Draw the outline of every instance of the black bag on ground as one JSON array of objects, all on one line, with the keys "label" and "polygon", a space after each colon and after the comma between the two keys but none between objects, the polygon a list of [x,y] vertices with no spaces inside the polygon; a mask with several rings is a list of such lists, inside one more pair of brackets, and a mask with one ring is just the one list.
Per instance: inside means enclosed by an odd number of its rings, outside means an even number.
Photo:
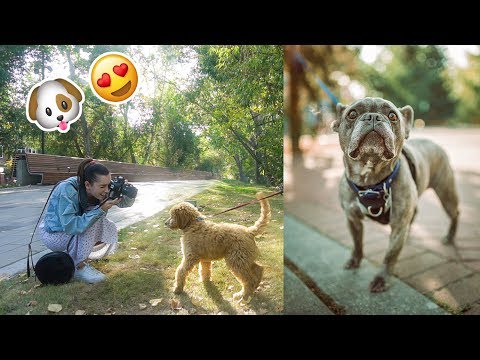
[{"label": "black bag on ground", "polygon": [[[35,227],[29,245],[28,243],[27,266],[27,276],[30,277],[30,261],[31,261],[33,269],[37,278],[39,279],[41,283],[46,285],[51,284],[55,285],[69,282],[72,278],[75,272],[75,265],[73,259],[67,252],[55,251],[43,255],[35,264],[33,260],[32,243],[35,232],[53,191],[62,181],[56,184],[51,191],[43,208],[40,216]],[[72,235],[65,250],[68,251],[70,244],[75,236],[76,235]],[[76,188],[75,185],[71,184]]]},{"label": "black bag on ground", "polygon": [[63,284],[69,282],[73,277],[75,270],[74,262],[69,254],[61,251],[54,251],[44,255],[39,259],[34,267],[34,270],[37,278],[44,284]]}]

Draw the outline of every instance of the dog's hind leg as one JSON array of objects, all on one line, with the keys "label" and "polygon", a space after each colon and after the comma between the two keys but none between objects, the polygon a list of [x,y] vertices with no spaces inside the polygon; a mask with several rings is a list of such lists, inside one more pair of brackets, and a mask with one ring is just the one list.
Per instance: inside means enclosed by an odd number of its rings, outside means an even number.
[{"label": "dog's hind leg", "polygon": [[188,274],[192,269],[199,261],[198,259],[192,258],[187,258],[183,257],[181,264],[178,267],[176,271],[175,280],[175,286],[174,293],[177,294],[183,292],[184,284],[185,284],[185,280],[188,275]]},{"label": "dog's hind leg", "polygon": [[256,290],[256,289],[259,285],[262,279],[264,270],[263,266],[256,264],[258,263],[253,263],[251,267],[251,269],[253,276],[254,280],[253,284],[253,288],[252,292]]},{"label": "dog's hind leg", "polygon": [[212,262],[210,261],[200,261],[199,267],[199,271],[200,281],[204,282],[205,281],[209,281],[211,280],[211,276]]},{"label": "dog's hind leg", "polygon": [[442,204],[442,205],[450,218],[450,226],[447,235],[441,240],[445,244],[453,244],[456,232],[458,220],[459,213],[458,206],[458,197],[455,186],[454,176],[452,171],[446,171],[445,173],[446,179],[438,184],[432,184],[432,186]]},{"label": "dog's hind leg", "polygon": [[233,299],[237,301],[241,301],[243,299],[248,299],[253,293],[255,289],[254,285],[260,283],[263,272],[263,268],[257,264],[253,262],[251,266],[246,265],[245,258],[242,262],[237,259],[226,258],[226,263],[234,275],[237,279],[242,285],[242,290],[238,292],[233,295]]}]

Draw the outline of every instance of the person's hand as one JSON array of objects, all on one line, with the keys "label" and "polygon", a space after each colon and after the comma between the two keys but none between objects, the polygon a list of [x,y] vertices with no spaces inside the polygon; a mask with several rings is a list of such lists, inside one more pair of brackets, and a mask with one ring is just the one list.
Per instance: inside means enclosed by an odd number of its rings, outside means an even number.
[{"label": "person's hand", "polygon": [[120,196],[119,198],[111,200],[107,200],[101,207],[101,209],[105,211],[105,212],[109,210],[111,207],[120,203],[122,199]]}]

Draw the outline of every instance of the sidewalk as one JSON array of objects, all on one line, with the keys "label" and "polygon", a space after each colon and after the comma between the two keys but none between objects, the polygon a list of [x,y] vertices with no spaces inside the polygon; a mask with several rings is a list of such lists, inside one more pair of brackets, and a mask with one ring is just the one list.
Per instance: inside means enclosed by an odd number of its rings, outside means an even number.
[{"label": "sidewalk", "polygon": [[[454,167],[460,199],[460,219],[456,239],[458,255],[452,247],[444,246],[439,239],[447,232],[449,220],[433,190],[428,190],[421,196],[418,208],[418,214],[412,226],[409,238],[403,248],[394,271],[401,284],[408,285],[446,310],[451,313],[480,314],[480,225],[477,220],[480,209],[480,163],[475,157],[480,151],[480,129],[447,129],[435,128],[412,132],[412,137],[427,137],[444,146]],[[297,221],[297,227],[305,226],[316,230],[318,236],[333,240],[350,251],[353,244],[338,197],[338,181],[343,172],[342,152],[338,146],[338,134],[330,134],[313,140],[306,137],[302,139],[301,147],[305,150],[303,158],[293,163],[288,144],[290,139],[285,139],[285,166],[284,170],[285,190],[285,213]],[[366,261],[362,262],[361,269],[365,266],[380,266],[387,246],[390,228],[366,219],[364,223],[364,252]],[[292,246],[300,246],[300,239],[294,239],[297,245],[292,244],[286,222],[285,247],[285,257],[292,260],[298,268],[306,269],[303,257],[294,258]],[[342,270],[345,258],[337,258],[328,265]],[[359,299],[368,293],[368,286],[364,286],[362,294],[352,293],[351,297]],[[326,291],[327,286],[316,281],[321,291]],[[308,276],[315,279],[315,272],[306,271]],[[389,291],[393,291],[398,286],[396,282]],[[290,288],[285,287],[286,298]],[[372,301],[377,295],[368,295]],[[360,308],[353,313],[363,313]],[[353,272],[343,271],[351,276]],[[405,298],[396,301],[406,302]]]},{"label": "sidewalk", "polygon": [[[45,202],[53,186],[34,185],[16,188],[8,188],[0,190],[0,280],[22,271],[26,271],[26,258],[28,250],[28,244]],[[116,224],[119,230],[151,216],[167,207],[205,190],[213,184],[215,180],[193,180],[191,181],[160,181],[136,183],[131,183],[138,188],[138,194],[135,203],[130,208],[119,208],[115,206],[109,210],[107,217]],[[32,243],[32,247],[35,261],[49,251],[35,235]]]}]

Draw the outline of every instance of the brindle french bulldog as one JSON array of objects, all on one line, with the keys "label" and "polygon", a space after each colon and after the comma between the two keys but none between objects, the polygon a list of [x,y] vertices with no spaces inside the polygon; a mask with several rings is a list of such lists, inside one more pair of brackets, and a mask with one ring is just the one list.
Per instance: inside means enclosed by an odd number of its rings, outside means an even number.
[{"label": "brindle french bulldog", "polygon": [[427,139],[412,139],[407,141],[414,117],[412,107],[408,105],[398,109],[392,102],[379,98],[366,97],[348,106],[341,104],[337,104],[337,119],[332,125],[333,130],[338,132],[340,144],[344,154],[345,171],[339,185],[341,205],[346,214],[349,228],[354,240],[354,248],[350,259],[344,266],[348,269],[358,268],[363,256],[363,227],[362,220],[367,216],[384,224],[390,224],[391,228],[390,240],[381,271],[376,275],[370,284],[370,292],[381,292],[387,290],[387,279],[392,272],[403,245],[409,234],[410,226],[416,212],[418,198],[428,188],[433,188],[451,220],[448,233],[443,240],[445,244],[453,244],[459,215],[457,194],[453,172],[445,152],[441,147]]}]

